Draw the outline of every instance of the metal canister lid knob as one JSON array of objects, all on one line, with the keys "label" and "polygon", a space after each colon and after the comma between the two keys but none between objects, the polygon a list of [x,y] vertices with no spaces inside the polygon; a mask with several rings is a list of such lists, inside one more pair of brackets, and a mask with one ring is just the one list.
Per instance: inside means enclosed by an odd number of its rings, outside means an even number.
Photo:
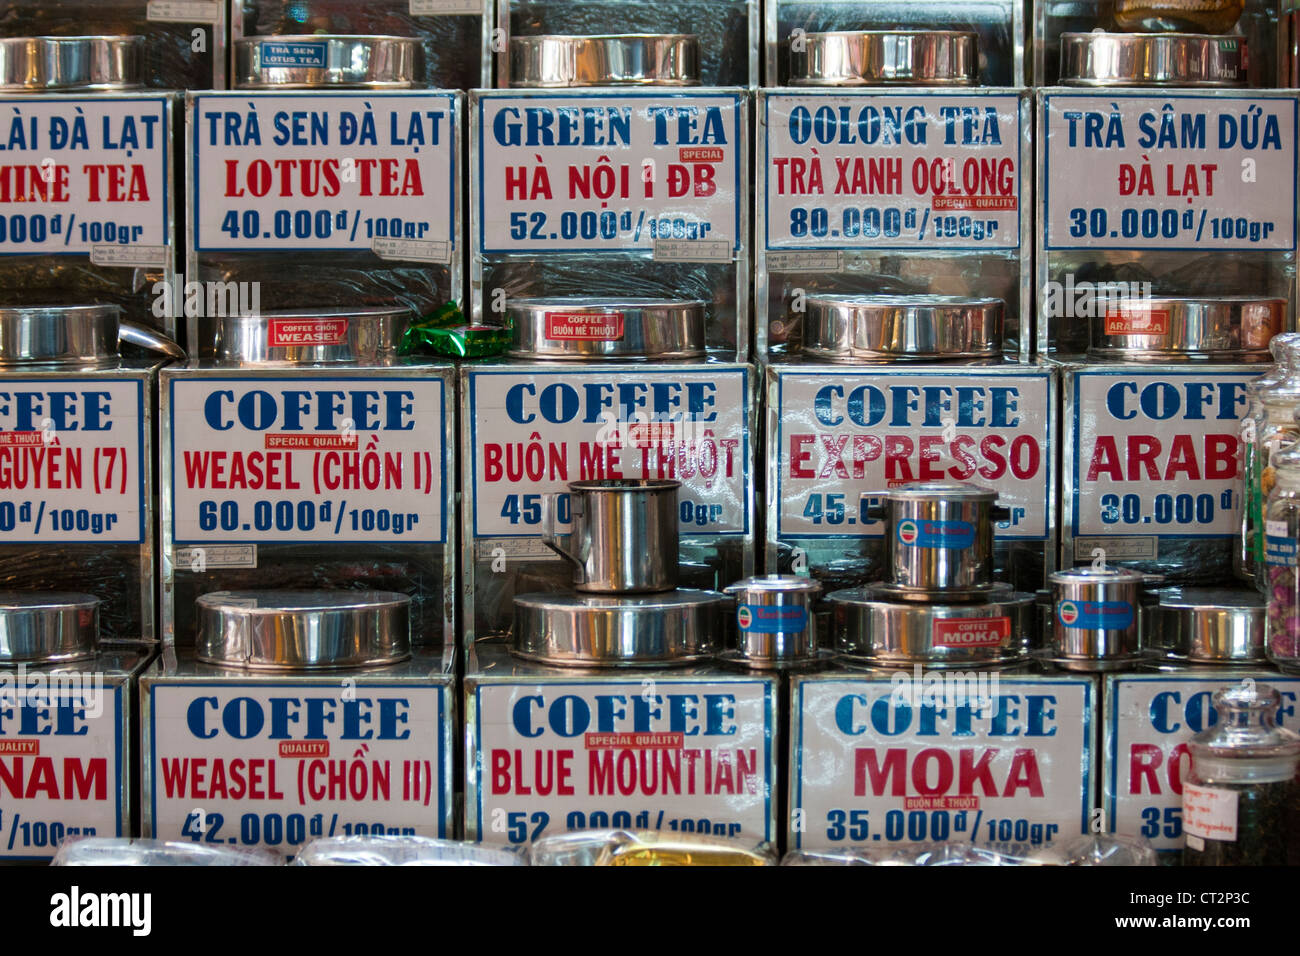
[{"label": "metal canister lid knob", "polygon": [[198,616],[196,659],[208,663],[249,669],[304,670],[370,667],[395,663],[410,657],[410,597],[403,593],[378,591],[222,591],[201,595],[196,601]]},{"label": "metal canister lid knob", "polygon": [[1194,663],[1218,664],[1263,663],[1266,655],[1267,600],[1254,590],[1171,588],[1160,592],[1158,609],[1161,646],[1170,653]]},{"label": "metal canister lid knob", "polygon": [[100,599],[88,594],[72,592],[0,591],[0,665],[50,663],[61,663],[93,657],[97,649]]},{"label": "metal canister lid knob", "polygon": [[952,296],[820,295],[806,297],[802,348],[805,355],[816,360],[840,362],[907,360],[948,360],[997,357],[1002,354],[1004,302],[999,299]]},{"label": "metal canister lid knob", "polygon": [[687,34],[615,34],[609,35],[537,35],[512,37],[510,43],[510,85],[515,88],[559,88],[613,86],[694,86],[700,83],[698,36]]},{"label": "metal canister lid knob", "polygon": [[217,352],[220,360],[228,364],[283,365],[341,364],[390,365],[398,358],[398,348],[413,315],[405,307],[377,308],[267,311],[254,315],[228,315],[217,319]]},{"label": "metal canister lid knob", "polygon": [[144,37],[135,35],[110,36],[22,37],[0,38],[0,93],[30,92],[35,93],[123,91],[140,88],[143,84]]},{"label": "metal canister lid knob", "polygon": [[912,86],[968,86],[976,84],[978,69],[977,35],[973,32],[934,30],[892,31],[849,31],[804,33],[797,44],[791,43],[790,82],[791,86],[875,86],[901,84]]},{"label": "metal canister lid knob", "polygon": [[1218,36],[1182,33],[1109,33],[1098,30],[1090,33],[1062,33],[1060,40],[1060,83],[1071,86],[1153,86],[1238,87],[1246,83],[1246,39],[1238,36]]},{"label": "metal canister lid knob", "polygon": [[705,305],[704,301],[645,298],[607,299],[584,297],[558,297],[507,300],[506,314],[511,326],[512,345],[508,352],[511,357],[538,360],[679,360],[703,358],[705,354]]},{"label": "metal canister lid knob", "polygon": [[389,90],[420,88],[426,85],[422,78],[422,47],[419,38],[382,35],[317,34],[313,35],[275,35],[244,37],[234,40],[234,89],[304,89],[313,88]]}]

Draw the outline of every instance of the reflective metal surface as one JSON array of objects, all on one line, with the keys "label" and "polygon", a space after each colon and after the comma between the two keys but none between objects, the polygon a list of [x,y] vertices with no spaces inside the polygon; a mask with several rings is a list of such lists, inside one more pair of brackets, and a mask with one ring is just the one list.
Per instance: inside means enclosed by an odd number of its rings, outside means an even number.
[{"label": "reflective metal surface", "polygon": [[541,498],[541,537],[544,544],[573,565],[573,586],[580,591],[594,593],[631,593],[668,591],[678,586],[679,521],[677,499],[680,481],[668,480],[615,479],[569,483],[567,497],[571,529],[568,534],[557,533],[557,514],[562,505],[562,494],[544,494]]},{"label": "reflective metal surface", "polygon": [[915,592],[919,599],[945,600],[955,592],[967,592],[992,586],[994,522],[1007,516],[995,504],[997,492],[972,485],[952,483],[917,483],[869,494],[884,499],[883,511],[873,512],[872,517],[884,519],[889,572],[884,583],[899,591]]},{"label": "reflective metal surface", "polygon": [[774,667],[789,662],[801,662],[815,659],[819,650],[815,604],[823,589],[815,579],[790,575],[764,575],[744,579],[723,589],[736,601],[736,625],[732,658],[756,668]]},{"label": "reflective metal surface", "polygon": [[777,864],[775,848],[771,844],[688,833],[681,834],[662,831],[590,830],[545,836],[533,843],[530,852],[531,864],[537,866],[768,866]]},{"label": "reflective metal surface", "polygon": [[1265,662],[1267,609],[1267,601],[1257,591],[1218,589],[1168,589],[1160,593],[1157,613],[1160,646],[1175,656],[1193,663],[1220,664],[1259,664]]},{"label": "reflective metal surface", "polygon": [[0,38],[0,93],[35,92],[87,92],[132,90],[142,87],[143,70],[144,36],[118,36],[18,37]]},{"label": "reflective metal surface", "polygon": [[667,360],[696,359],[705,357],[705,303],[697,300],[635,299],[618,300],[574,297],[508,300],[506,314],[512,328],[512,346],[507,354],[517,358],[549,360]]},{"label": "reflective metal surface", "polygon": [[283,858],[272,852],[239,847],[137,838],[91,837],[71,837],[62,844],[51,862],[51,866],[283,866]]},{"label": "reflective metal surface", "polygon": [[525,866],[527,861],[521,854],[510,849],[458,841],[409,835],[379,835],[375,836],[348,836],[313,839],[294,857],[293,866]]},{"label": "reflective metal surface", "polygon": [[205,663],[249,669],[276,670],[331,669],[387,665],[410,657],[409,597],[402,593],[375,591],[217,591],[197,598],[198,631],[195,646],[195,658]]},{"label": "reflective metal surface", "polygon": [[1077,663],[1079,669],[1087,669],[1088,663],[1129,658],[1141,652],[1141,590],[1144,580],[1144,574],[1130,569],[1078,567],[1049,574],[1053,597],[1053,626],[1050,648],[1054,660]]},{"label": "reflective metal surface", "polygon": [[798,44],[791,43],[790,86],[869,86],[899,84],[914,86],[968,86],[976,84],[979,64],[976,33],[963,31],[916,30],[912,31],[868,31],[805,33]]},{"label": "reflective metal surface", "polygon": [[1095,31],[1090,33],[1062,33],[1060,40],[1060,83],[1069,86],[1156,86],[1233,87],[1246,85],[1246,40],[1242,37],[1179,33],[1109,33]]},{"label": "reflective metal surface", "polygon": [[1036,617],[1033,594],[1014,591],[1005,585],[995,589],[985,603],[957,604],[898,603],[872,587],[839,590],[826,596],[833,611],[836,648],[841,656],[882,664],[979,665],[1011,662],[1027,658],[1034,644]]},{"label": "reflective metal surface", "polygon": [[598,667],[643,666],[685,664],[710,656],[719,647],[723,612],[731,606],[728,597],[718,592],[681,589],[656,594],[608,595],[561,593],[520,594],[514,598],[515,619],[511,645],[513,653],[525,659],[558,666]]},{"label": "reflective metal surface", "polygon": [[98,637],[100,599],[91,595],[72,592],[0,591],[0,666],[19,664],[56,663],[85,659],[95,655]]},{"label": "reflective metal surface", "polygon": [[951,296],[818,295],[805,298],[803,352],[807,357],[823,361],[844,362],[989,358],[1002,355],[1004,303],[1000,299]]},{"label": "reflective metal surface", "polygon": [[98,304],[74,306],[37,306],[0,309],[0,368],[30,365],[100,365],[118,362],[118,342],[127,342],[159,353],[167,358],[185,359],[185,352],[175,343],[151,329],[120,319],[120,308],[115,305]]},{"label": "reflective metal surface", "polygon": [[697,36],[684,34],[626,34],[581,36],[553,35],[513,36],[510,42],[510,87],[515,88],[556,88],[610,86],[694,86],[699,84],[699,44]]},{"label": "reflective metal surface", "polygon": [[422,47],[419,38],[375,35],[273,35],[238,38],[234,40],[234,60],[233,89],[299,89],[323,87],[386,90],[422,88]]},{"label": "reflective metal surface", "polygon": [[1214,34],[1222,34],[1232,31],[1245,9],[1245,0],[1114,0],[1114,16],[1117,26],[1124,30],[1155,32],[1174,31]]},{"label": "reflective metal surface", "polygon": [[289,365],[333,364],[388,365],[396,361],[402,337],[414,315],[406,308],[359,309],[271,311],[252,316],[230,315],[217,318],[217,354],[222,363],[262,365],[276,364]]},{"label": "reflective metal surface", "polygon": [[1211,361],[1270,360],[1269,344],[1272,338],[1285,330],[1287,305],[1285,299],[1244,297],[1117,299],[1108,303],[1103,313],[1090,319],[1090,356],[1112,360],[1144,360],[1167,361],[1181,357],[1193,357]]}]

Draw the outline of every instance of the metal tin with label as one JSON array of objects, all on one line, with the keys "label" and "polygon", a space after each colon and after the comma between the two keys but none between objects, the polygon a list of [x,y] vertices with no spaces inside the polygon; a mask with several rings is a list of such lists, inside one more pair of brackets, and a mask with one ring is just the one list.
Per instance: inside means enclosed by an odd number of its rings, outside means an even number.
[{"label": "metal tin with label", "polygon": [[964,601],[993,587],[993,522],[1010,519],[1010,510],[996,505],[998,492],[971,484],[921,481],[869,495],[884,502],[879,512],[873,512],[870,517],[884,520],[889,569],[883,588],[903,599],[939,601],[949,596]]},{"label": "metal tin with label", "polygon": [[317,88],[385,90],[411,89],[423,86],[422,46],[419,39],[411,37],[313,34],[257,36],[235,39],[233,44],[234,66],[233,88],[246,90],[265,89],[313,89]]},{"label": "metal tin with label", "polygon": [[1246,41],[1244,37],[1180,33],[1106,33],[1099,30],[1089,33],[1063,33],[1060,38],[1060,83],[1067,86],[1108,86],[1233,87],[1246,85]]},{"label": "metal tin with label", "polygon": [[53,664],[82,660],[95,656],[99,637],[98,614],[101,601],[92,595],[66,592],[0,591],[0,667],[21,664]]},{"label": "metal tin with label", "polygon": [[12,369],[34,365],[85,366],[116,364],[120,362],[119,343],[126,343],[157,352],[165,358],[183,360],[187,355],[178,345],[152,329],[121,319],[121,309],[115,305],[98,304],[0,308],[0,369]]},{"label": "metal tin with label", "polygon": [[898,84],[921,87],[932,86],[967,86],[977,83],[979,60],[976,34],[972,32],[935,30],[804,33],[799,44],[790,46],[790,86],[868,86]]},{"label": "metal tin with label", "polygon": [[108,93],[135,90],[142,87],[145,39],[141,36],[121,35],[117,36],[15,37],[0,38],[0,93]]},{"label": "metal tin with label", "polygon": [[508,353],[513,358],[540,360],[637,360],[656,361],[702,359],[705,355],[705,303],[697,300],[645,299],[606,299],[583,297],[560,297],[532,299],[514,299],[507,302],[506,317],[512,331],[512,345]]},{"label": "metal tin with label", "polygon": [[820,583],[810,578],[791,575],[761,575],[736,582],[723,589],[735,599],[734,647],[723,656],[747,666],[762,669],[794,665],[816,660],[824,649],[819,642],[815,602],[823,590]]},{"label": "metal tin with label", "polygon": [[1286,328],[1287,308],[1286,299],[1228,296],[1206,299],[1162,297],[1132,299],[1118,298],[1095,312],[1090,323],[1090,356],[1104,360],[1170,361],[1181,358],[1226,362],[1270,362],[1269,341]]},{"label": "metal tin with label", "polygon": [[956,296],[871,296],[821,295],[806,297],[802,352],[811,359],[838,362],[860,362],[914,360],[942,361],[951,359],[996,358],[1002,355],[1004,302],[995,298],[966,299]]},{"label": "metal tin with label", "polygon": [[1053,595],[1053,620],[1050,648],[1053,663],[1066,670],[1099,671],[1131,666],[1142,651],[1140,589],[1144,577],[1140,572],[1118,568],[1075,567],[1058,571],[1050,575]]},{"label": "metal tin with label", "polygon": [[1194,664],[1245,665],[1265,665],[1267,602],[1257,591],[1199,588],[1171,589],[1159,592],[1157,644],[1174,659]]},{"label": "metal tin with label", "polygon": [[218,359],[225,364],[248,365],[282,364],[287,365],[332,364],[390,365],[397,362],[399,344],[414,315],[406,308],[376,309],[270,311],[252,315],[225,315],[217,319]]},{"label": "metal tin with label", "polygon": [[630,86],[699,86],[699,37],[685,34],[623,34],[619,35],[533,35],[511,37],[509,52],[510,86],[516,88],[556,88]]},{"label": "metal tin with label", "polygon": [[398,866],[515,866],[528,865],[527,859],[520,853],[457,841],[398,835],[320,837],[309,843],[294,859],[293,866],[312,866],[391,865]]},{"label": "metal tin with label", "polygon": [[108,838],[96,836],[72,839],[61,845],[50,865],[55,866],[275,866],[283,865],[283,859],[271,852],[175,841],[162,841],[138,838]]}]

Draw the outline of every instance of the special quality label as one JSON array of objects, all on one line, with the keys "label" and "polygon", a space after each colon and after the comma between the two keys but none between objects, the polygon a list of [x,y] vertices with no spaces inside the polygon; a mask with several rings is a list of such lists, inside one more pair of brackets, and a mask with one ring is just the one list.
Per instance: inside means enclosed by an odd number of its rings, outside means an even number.
[{"label": "special quality label", "polygon": [[808,623],[808,610],[801,606],[778,606],[742,604],[737,607],[737,624],[740,629],[747,632],[772,634],[799,633],[807,629]]},{"label": "special quality label", "polygon": [[[467,380],[473,491],[473,537],[539,536],[542,493],[566,493],[569,481],[616,478],[675,479],[683,482],[677,498],[682,534],[703,535],[745,534],[748,530],[750,432],[749,371],[742,368],[683,368],[679,370],[603,371],[568,369],[553,371],[469,371]],[[556,511],[558,527],[569,524],[567,493]]]},{"label": "special quality label", "polygon": [[430,377],[381,378],[323,374],[309,378],[178,377],[166,383],[171,434],[172,544],[304,542],[441,542],[445,540],[447,463],[443,437],[448,410],[445,382]]},{"label": "special quality label", "polygon": [[1045,246],[1050,249],[1292,250],[1296,241],[1296,96],[1217,96],[1189,93],[1051,93],[1042,94]]},{"label": "special quality label", "polygon": [[1019,96],[973,92],[923,96],[906,92],[810,92],[764,94],[759,107],[765,126],[760,189],[765,208],[765,249],[778,250],[813,248],[871,249],[895,248],[993,249],[1018,247],[1020,240],[1021,177],[1020,147],[1023,137]]},{"label": "special quality label", "polygon": [[900,672],[894,680],[800,679],[793,692],[791,847],[801,849],[939,842],[1043,844],[1088,830],[1093,759],[1092,728],[1096,705],[1090,678],[1068,678],[1034,681],[984,673],[952,674],[937,682]]},{"label": "special quality label", "polygon": [[0,821],[0,859],[49,860],[64,837],[77,835],[122,836],[122,784],[126,773],[122,685],[104,685],[101,674],[79,673],[71,666],[59,675],[59,685],[45,672],[0,671]]},{"label": "special quality label", "polygon": [[1057,618],[1069,628],[1088,630],[1126,629],[1132,625],[1134,620],[1134,608],[1131,603],[1122,601],[1082,601],[1066,600],[1057,604]]},{"label": "special quality label", "polygon": [[[304,94],[254,93],[194,95],[189,109],[193,167],[190,177],[194,215],[192,235],[196,251],[329,250],[383,249],[390,256],[392,240],[411,240],[421,247],[441,249],[447,262],[455,245],[455,191],[457,187],[457,98],[446,92],[313,92]],[[291,61],[298,54],[288,49],[282,55]]]},{"label": "special quality label", "polygon": [[995,529],[999,538],[1043,539],[1048,533],[1053,431],[1051,374],[1045,370],[1012,375],[984,375],[975,367],[956,372],[924,372],[875,367],[871,370],[781,371],[776,372],[775,421],[770,454],[777,470],[772,482],[780,507],[776,526],[780,537],[881,537],[885,522],[869,517],[863,493],[921,481],[957,481],[974,483],[998,491],[999,501],[1011,507],[1010,527]]},{"label": "special quality label", "polygon": [[[172,161],[167,97],[0,97],[0,147],[5,152],[0,162],[0,255],[29,254],[89,254],[97,246],[170,247],[168,176]],[[155,248],[149,265],[165,265]]]},{"label": "special quality label", "polygon": [[144,434],[144,382],[81,378],[77,379],[0,379],[0,544],[142,542],[145,534],[146,461]]},{"label": "special quality label", "polygon": [[157,682],[147,687],[149,749],[144,755],[151,786],[142,798],[153,820],[153,835],[160,839],[265,847],[291,855],[312,838],[393,832],[443,838],[450,791],[442,735],[447,713],[446,689],[439,686],[329,682],[308,685],[259,682]]},{"label": "special quality label", "polygon": [[477,802],[467,809],[467,829],[485,842],[518,844],[556,833],[612,826],[721,835],[760,840],[772,839],[771,822],[776,783],[772,745],[776,717],[774,684],[765,680],[714,682],[658,679],[654,681],[546,682],[479,685],[472,690],[474,775],[477,782]]},{"label": "special quality label", "polygon": [[1218,717],[1210,699],[1216,690],[1248,679],[1277,688],[1283,699],[1276,718],[1280,726],[1296,730],[1296,705],[1300,690],[1300,680],[1260,670],[1250,670],[1200,677],[1189,674],[1108,677],[1106,681],[1105,738],[1103,789],[1108,831],[1147,838],[1161,852],[1180,852],[1183,845],[1183,775],[1191,765],[1186,743],[1198,733],[1214,725]]},{"label": "special quality label", "polygon": [[1246,409],[1245,384],[1258,373],[1244,368],[1240,371],[1205,372],[1166,370],[1142,374],[1130,369],[1073,370],[1074,400],[1066,412],[1071,421],[1073,468],[1067,479],[1075,491],[1069,522],[1074,536],[1158,535],[1162,537],[1215,537],[1236,534],[1235,507],[1243,490],[1238,460],[1238,425]]},{"label": "special quality label", "polygon": [[718,241],[734,252],[742,247],[741,209],[745,193],[742,169],[745,160],[743,93],[656,90],[652,92],[590,91],[536,95],[481,93],[472,117],[479,164],[472,172],[476,179],[479,250],[485,253],[545,253],[653,248],[662,241],[685,240],[710,245],[704,258],[716,258]]},{"label": "special quality label", "polygon": [[959,520],[920,520],[904,519],[897,524],[896,538],[905,545],[925,549],[966,549],[974,545],[975,537],[975,528],[971,523]]}]

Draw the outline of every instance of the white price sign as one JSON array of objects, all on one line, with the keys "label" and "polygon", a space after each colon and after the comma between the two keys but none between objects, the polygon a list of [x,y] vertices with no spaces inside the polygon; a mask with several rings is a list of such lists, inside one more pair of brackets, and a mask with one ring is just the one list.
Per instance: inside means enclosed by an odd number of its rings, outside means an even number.
[{"label": "white price sign", "polygon": [[[473,532],[474,538],[540,534],[540,494],[566,491],[569,481],[615,478],[676,479],[683,483],[678,496],[682,535],[744,534],[748,532],[751,438],[749,371],[745,368],[612,371],[470,371],[468,380],[473,484]],[[558,525],[568,525],[567,506],[557,508]]]},{"label": "white price sign", "polygon": [[1052,93],[1042,95],[1044,129],[1043,162],[1045,243],[1047,249],[1292,250],[1296,242],[1296,96],[1211,96],[1188,93]]},{"label": "white price sign", "polygon": [[0,254],[90,254],[97,246],[110,245],[158,247],[170,245],[170,201],[168,179],[172,161],[168,101],[165,97],[135,96],[86,98],[57,96],[0,98],[0,146],[5,152],[0,168]]},{"label": "white price sign", "polygon": [[[302,250],[371,250],[377,240],[408,240],[455,245],[455,192],[457,188],[457,98],[451,93],[396,92],[388,93],[317,92],[308,94],[208,94],[195,96],[191,107],[193,236],[197,251]],[[315,41],[308,41],[283,55],[310,57]]]},{"label": "white price sign", "polygon": [[447,516],[444,505],[448,451],[443,442],[447,409],[445,383],[439,378],[323,376],[311,380],[226,377],[174,378],[168,382],[173,544],[318,542],[402,542],[435,543],[445,541]]},{"label": "white price sign", "polygon": [[741,241],[741,208],[745,194],[743,139],[745,103],[742,93],[658,92],[591,92],[532,95],[483,93],[475,113],[478,165],[476,175],[480,249],[486,253],[607,251],[625,249],[653,250],[659,240],[711,240],[738,251]]},{"label": "white price sign", "polygon": [[1021,178],[1020,149],[1023,136],[1019,96],[970,92],[929,96],[912,93],[768,93],[763,100],[765,131],[762,196],[766,204],[764,241],[767,249],[839,248],[844,249],[918,248],[971,249],[1017,248],[1020,242]]}]

